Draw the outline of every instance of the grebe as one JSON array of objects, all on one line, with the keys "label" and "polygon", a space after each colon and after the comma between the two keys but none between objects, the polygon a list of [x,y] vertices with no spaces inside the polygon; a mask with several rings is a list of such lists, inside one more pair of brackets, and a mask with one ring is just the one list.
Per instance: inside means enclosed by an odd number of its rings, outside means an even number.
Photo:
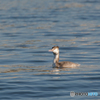
[{"label": "grebe", "polygon": [[59,47],[58,46],[54,46],[54,47],[51,48],[53,49],[49,50],[49,51],[53,52],[54,56],[53,67],[61,68],[64,67],[73,68],[81,65],[79,64],[77,64],[69,61],[65,61],[59,62]]}]

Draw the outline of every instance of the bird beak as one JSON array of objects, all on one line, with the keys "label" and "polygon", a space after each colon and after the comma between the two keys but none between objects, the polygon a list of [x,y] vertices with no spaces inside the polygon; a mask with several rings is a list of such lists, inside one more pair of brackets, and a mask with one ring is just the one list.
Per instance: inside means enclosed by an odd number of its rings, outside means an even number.
[{"label": "bird beak", "polygon": [[49,52],[52,52],[54,50],[50,49]]}]

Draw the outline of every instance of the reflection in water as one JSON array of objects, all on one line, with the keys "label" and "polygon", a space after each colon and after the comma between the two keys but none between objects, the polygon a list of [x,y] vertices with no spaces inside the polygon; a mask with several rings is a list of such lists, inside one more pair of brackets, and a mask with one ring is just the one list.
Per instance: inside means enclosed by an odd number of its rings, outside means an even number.
[{"label": "reflection in water", "polygon": [[75,41],[77,39],[72,39],[68,40],[64,39],[57,39],[54,41],[59,42],[66,42],[71,41]]},{"label": "reflection in water", "polygon": [[[0,66],[0,73],[11,73],[22,72],[37,72],[35,74],[33,73],[33,75],[39,75],[52,74],[68,74],[66,72],[70,71],[74,69],[79,69],[79,67],[75,68],[52,68],[50,65],[50,68],[49,68],[45,66],[36,66],[38,67],[34,66],[30,66],[18,65],[4,65]],[[5,70],[4,68],[5,66]]]}]

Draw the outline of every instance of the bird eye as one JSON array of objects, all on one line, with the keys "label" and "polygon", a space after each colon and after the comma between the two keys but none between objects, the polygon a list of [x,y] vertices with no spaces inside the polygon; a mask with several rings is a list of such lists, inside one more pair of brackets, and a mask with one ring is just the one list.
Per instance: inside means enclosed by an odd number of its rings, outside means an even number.
[{"label": "bird eye", "polygon": [[54,47],[56,46],[52,47],[53,50]]}]

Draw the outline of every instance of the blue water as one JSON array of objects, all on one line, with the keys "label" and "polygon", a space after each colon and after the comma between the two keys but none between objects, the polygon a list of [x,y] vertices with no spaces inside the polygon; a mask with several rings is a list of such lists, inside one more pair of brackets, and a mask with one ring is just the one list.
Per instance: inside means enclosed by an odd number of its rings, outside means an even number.
[{"label": "blue water", "polygon": [[[100,100],[100,2],[99,0],[1,0],[0,3],[0,100],[62,100],[60,99],[67,100]],[[47,51],[57,44],[60,48],[60,61],[70,61],[81,64],[81,66],[76,68],[71,68],[57,69],[52,67],[53,54]],[[97,96],[79,96],[71,97],[70,94],[71,90],[78,93],[83,92],[97,92],[99,95]]]}]

